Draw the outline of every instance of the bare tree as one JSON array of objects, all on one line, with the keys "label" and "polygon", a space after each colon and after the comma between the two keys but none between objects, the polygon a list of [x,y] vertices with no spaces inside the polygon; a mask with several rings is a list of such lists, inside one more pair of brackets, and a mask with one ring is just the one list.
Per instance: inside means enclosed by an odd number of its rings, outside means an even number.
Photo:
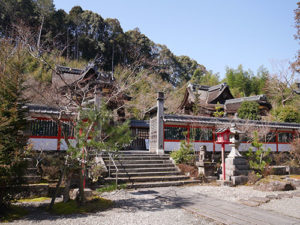
[{"label": "bare tree", "polygon": [[296,96],[296,91],[295,93],[296,85],[296,80],[300,78],[298,73],[294,70],[292,68],[290,64],[286,61],[282,61],[280,62],[275,62],[273,63],[274,71],[277,71],[276,72],[270,75],[265,86],[265,90],[267,95],[276,102],[280,104],[282,106],[284,106]]}]

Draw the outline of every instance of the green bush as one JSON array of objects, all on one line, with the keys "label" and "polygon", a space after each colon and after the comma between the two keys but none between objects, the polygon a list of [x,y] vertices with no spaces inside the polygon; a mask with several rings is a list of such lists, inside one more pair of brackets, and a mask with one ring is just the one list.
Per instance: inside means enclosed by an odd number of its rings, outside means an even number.
[{"label": "green bush", "polygon": [[300,114],[298,110],[292,106],[280,106],[282,107],[278,107],[271,112],[274,117],[276,121],[283,122],[293,122],[300,123]]},{"label": "green bush", "polygon": [[[252,147],[250,147],[246,155],[248,157],[250,168],[252,169],[260,175],[263,175],[263,171],[264,172],[267,165],[271,162],[271,159],[270,154],[271,150],[269,147],[266,151],[266,149],[262,147],[262,143],[259,143],[258,133],[256,131],[254,134],[254,139],[252,143],[251,144]],[[254,147],[255,149],[252,148]]]},{"label": "green bush", "polygon": [[177,164],[183,163],[184,164],[193,164],[195,159],[194,151],[192,150],[192,146],[191,144],[186,142],[187,141],[181,141],[180,149],[178,151],[174,151],[171,153],[171,157],[175,162]]},{"label": "green bush", "polygon": [[242,119],[256,120],[260,120],[261,119],[259,109],[259,104],[257,102],[253,102],[245,101],[244,103],[243,101],[238,111],[238,117]]}]

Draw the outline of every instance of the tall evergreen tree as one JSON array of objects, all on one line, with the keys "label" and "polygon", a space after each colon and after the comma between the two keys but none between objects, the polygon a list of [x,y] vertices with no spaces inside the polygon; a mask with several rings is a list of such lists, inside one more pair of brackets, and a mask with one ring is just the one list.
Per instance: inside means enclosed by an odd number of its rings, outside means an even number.
[{"label": "tall evergreen tree", "polygon": [[27,144],[27,139],[24,133],[26,126],[24,106],[25,100],[22,98],[24,89],[23,87],[25,67],[24,53],[19,48],[10,46],[7,42],[1,41],[0,46],[2,46],[0,50],[0,185],[1,189],[0,194],[0,208],[6,208],[14,196],[15,186],[22,183],[22,179],[21,179],[25,166],[24,155]]}]

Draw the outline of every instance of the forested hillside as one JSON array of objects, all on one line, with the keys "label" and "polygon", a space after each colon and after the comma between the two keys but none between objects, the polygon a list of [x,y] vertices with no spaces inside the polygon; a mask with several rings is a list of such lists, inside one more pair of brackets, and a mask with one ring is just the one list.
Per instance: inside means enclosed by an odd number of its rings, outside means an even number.
[{"label": "forested hillside", "polygon": [[0,37],[12,39],[16,44],[20,40],[28,45],[31,51],[37,52],[37,55],[43,57],[42,61],[28,55],[27,72],[35,79],[40,82],[46,83],[51,81],[51,65],[61,65],[78,68],[83,68],[90,62],[95,62],[102,71],[113,73],[117,78],[124,76],[124,73],[130,73],[143,74],[143,78],[134,84],[128,92],[133,98],[128,110],[135,118],[141,118],[144,111],[155,103],[155,94],[158,90],[166,92],[167,99],[166,103],[169,112],[175,112],[182,98],[187,82],[191,82],[206,85],[215,85],[221,82],[228,82],[234,97],[240,97],[261,94],[267,94],[273,105],[273,119],[276,119],[276,110],[284,107],[299,114],[300,101],[298,96],[294,94],[295,82],[294,70],[280,71],[272,76],[264,67],[259,68],[257,72],[246,70],[241,65],[236,69],[228,67],[223,80],[220,80],[219,74],[215,74],[203,65],[187,56],[177,56],[170,51],[167,46],[153,42],[137,28],[132,30],[124,31],[117,18],[103,18],[97,13],[83,9],[79,6],[75,6],[68,12],[55,8],[52,0],[0,0]]}]

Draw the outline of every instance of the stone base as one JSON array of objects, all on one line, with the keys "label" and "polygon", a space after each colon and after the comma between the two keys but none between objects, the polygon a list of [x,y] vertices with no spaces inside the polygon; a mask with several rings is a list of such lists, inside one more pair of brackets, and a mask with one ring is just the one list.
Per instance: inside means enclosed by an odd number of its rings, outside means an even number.
[{"label": "stone base", "polygon": [[[75,189],[71,189],[69,193],[71,201],[72,200],[74,200],[78,198],[79,196],[79,189],[77,188]],[[85,199],[86,199],[90,200],[88,199],[92,198],[93,194],[91,189],[87,188],[85,188],[84,191],[84,195]]]},{"label": "stone base", "polygon": [[231,186],[229,187],[233,186],[233,185],[232,181],[226,180],[217,180],[217,184],[221,185],[222,186]]},{"label": "stone base", "polygon": [[199,164],[201,163],[196,163],[196,164],[198,167],[198,174],[200,175],[204,175],[205,177],[214,176],[215,174],[216,166],[215,168],[215,163],[205,163]]},{"label": "stone base", "polygon": [[248,162],[245,158],[241,156],[236,156],[238,157],[229,157],[225,159],[225,169],[226,179],[231,180],[232,180],[234,185],[236,185],[245,184],[248,180],[248,175],[250,172],[250,168]]},{"label": "stone base", "polygon": [[231,176],[230,178],[234,186],[238,185],[242,185],[247,183],[248,181],[248,177],[246,176]]}]

